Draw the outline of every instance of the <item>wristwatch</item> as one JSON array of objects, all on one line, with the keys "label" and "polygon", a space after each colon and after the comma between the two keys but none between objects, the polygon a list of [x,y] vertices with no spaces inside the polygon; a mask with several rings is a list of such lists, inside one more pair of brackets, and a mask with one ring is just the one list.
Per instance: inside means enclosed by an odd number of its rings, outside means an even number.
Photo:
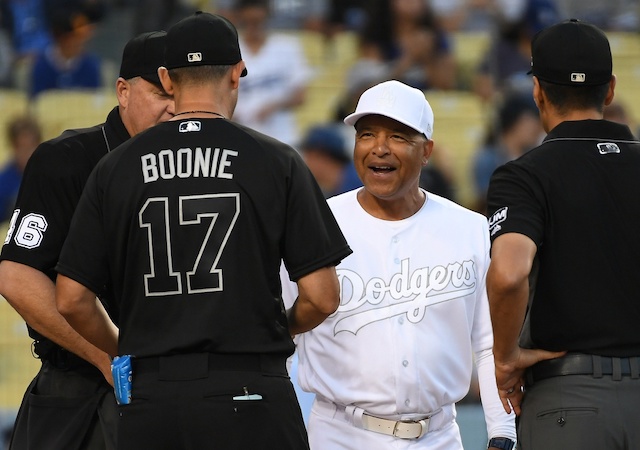
[{"label": "wristwatch", "polygon": [[512,450],[515,445],[515,441],[508,438],[500,437],[490,438],[488,445],[488,448],[492,447],[504,450]]}]

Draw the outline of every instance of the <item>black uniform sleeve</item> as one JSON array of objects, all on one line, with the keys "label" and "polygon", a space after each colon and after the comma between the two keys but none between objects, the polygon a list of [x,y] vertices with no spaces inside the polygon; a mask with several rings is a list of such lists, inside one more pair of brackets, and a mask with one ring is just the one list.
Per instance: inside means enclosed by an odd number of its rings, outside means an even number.
[{"label": "black uniform sleeve", "polygon": [[490,236],[492,241],[499,236],[506,233],[518,233],[528,236],[540,247],[544,237],[544,228],[545,214],[543,190],[540,185],[540,180],[514,161],[499,167],[493,174],[490,181],[487,198],[487,213],[489,218]]},{"label": "black uniform sleeve", "polygon": [[73,217],[67,238],[62,249],[58,263],[56,267],[57,272],[77,281],[98,295],[102,293],[109,280],[109,274],[107,256],[107,243],[105,237],[102,217],[101,198],[103,193],[100,183],[100,163],[91,174],[88,180]]},{"label": "black uniform sleeve", "polygon": [[53,279],[55,275],[54,269],[61,248],[64,242],[74,209],[81,194],[84,182],[75,171],[74,161],[70,161],[67,152],[48,143],[44,143],[39,146],[28,162],[16,203],[12,227],[5,242],[0,259],[15,261],[35,268],[47,274]]},{"label": "black uniform sleeve", "polygon": [[283,259],[292,281],[323,267],[335,266],[344,258],[352,253],[322,193],[310,171],[300,157],[294,159],[290,176],[290,183],[287,202],[287,216],[284,240]]}]

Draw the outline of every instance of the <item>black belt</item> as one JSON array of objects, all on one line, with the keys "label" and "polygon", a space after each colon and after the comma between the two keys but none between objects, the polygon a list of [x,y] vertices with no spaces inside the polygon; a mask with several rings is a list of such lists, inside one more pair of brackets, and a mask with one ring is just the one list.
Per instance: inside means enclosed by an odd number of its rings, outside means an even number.
[{"label": "black belt", "polygon": [[279,354],[264,354],[242,353],[229,354],[215,353],[191,353],[152,357],[132,358],[133,373],[157,373],[164,379],[184,380],[205,377],[211,371],[225,371],[258,372],[279,375],[288,375],[286,367],[286,356]]},{"label": "black belt", "polygon": [[575,375],[590,375],[596,378],[601,378],[606,375],[612,376],[614,380],[619,381],[624,376],[628,376],[634,379],[640,378],[640,357],[610,357],[595,355],[571,353],[560,358],[542,361],[527,369],[526,378],[529,385],[548,378],[560,376]]},{"label": "black belt", "polygon": [[92,364],[69,351],[48,340],[35,340],[32,345],[32,353],[39,359],[50,364],[59,369],[64,370],[72,370],[82,368],[94,367]]}]

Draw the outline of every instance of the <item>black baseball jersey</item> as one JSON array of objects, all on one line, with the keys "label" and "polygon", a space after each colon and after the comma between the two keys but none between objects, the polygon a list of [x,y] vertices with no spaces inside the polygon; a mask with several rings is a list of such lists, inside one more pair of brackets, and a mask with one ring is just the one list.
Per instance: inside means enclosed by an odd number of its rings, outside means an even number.
[{"label": "black baseball jersey", "polygon": [[[66,238],[74,211],[76,207],[89,174],[100,159],[109,151],[129,139],[129,134],[121,120],[117,107],[110,112],[105,123],[91,128],[68,130],[58,137],[40,144],[28,162],[23,178],[8,232],[0,255],[0,259],[14,261],[38,269],[54,280],[56,275],[55,268],[62,246]],[[30,335],[35,339],[44,340],[39,334],[30,329]]]},{"label": "black baseball jersey", "polygon": [[282,301],[279,268],[283,259],[293,281],[319,268],[336,264],[351,252],[312,175],[297,152],[286,144],[224,119],[193,119],[166,122],[142,133],[112,152],[99,163],[89,179],[56,270],[95,291],[104,285],[112,286],[120,315],[119,352],[140,357],[188,352],[226,352],[293,353],[293,344],[289,335]]},{"label": "black baseball jersey", "polygon": [[565,350],[620,357],[640,354],[640,334],[636,331],[640,318],[640,297],[638,293],[638,277],[640,265],[640,144],[626,126],[602,120],[562,122],[552,130],[539,147],[497,169],[492,176],[488,193],[488,210],[492,240],[505,233],[519,233],[529,237],[537,244],[537,254],[530,281],[532,289],[528,321],[523,332],[523,346],[558,351]]}]

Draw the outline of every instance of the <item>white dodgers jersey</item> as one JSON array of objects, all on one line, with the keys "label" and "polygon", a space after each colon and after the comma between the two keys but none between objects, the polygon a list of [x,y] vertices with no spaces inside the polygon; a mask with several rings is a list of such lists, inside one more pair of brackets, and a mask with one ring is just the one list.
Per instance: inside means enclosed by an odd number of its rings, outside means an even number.
[{"label": "white dodgers jersey", "polygon": [[318,327],[298,337],[300,387],[337,404],[358,406],[371,414],[382,416],[401,414],[429,413],[462,399],[467,393],[473,368],[473,355],[492,347],[492,333],[485,284],[485,277],[489,262],[489,238],[486,218],[441,197],[428,193],[426,202],[418,212],[404,220],[388,221],[375,218],[364,211],[358,202],[355,190],[330,199],[329,204],[353,252],[336,267],[342,292],[339,309]]}]

